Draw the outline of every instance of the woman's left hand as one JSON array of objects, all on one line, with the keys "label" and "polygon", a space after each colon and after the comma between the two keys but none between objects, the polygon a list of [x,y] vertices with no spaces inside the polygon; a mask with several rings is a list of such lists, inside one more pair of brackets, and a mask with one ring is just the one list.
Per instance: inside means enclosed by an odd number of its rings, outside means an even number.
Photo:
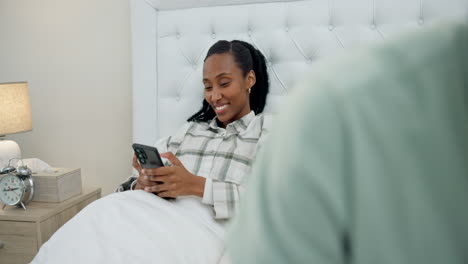
[{"label": "woman's left hand", "polygon": [[189,172],[175,156],[172,152],[161,153],[161,157],[167,158],[173,165],[171,166],[167,166],[154,169],[143,169],[143,174],[145,174],[148,180],[158,182],[159,184],[145,188],[144,191],[155,193],[161,197],[170,197],[174,198],[180,196],[193,195],[203,197],[205,183],[206,179],[203,177],[197,176]]}]

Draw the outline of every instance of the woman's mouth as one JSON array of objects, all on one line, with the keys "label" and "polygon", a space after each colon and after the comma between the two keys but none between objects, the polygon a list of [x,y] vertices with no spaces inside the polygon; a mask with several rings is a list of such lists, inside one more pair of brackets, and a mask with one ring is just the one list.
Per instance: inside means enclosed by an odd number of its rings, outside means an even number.
[{"label": "woman's mouth", "polygon": [[216,114],[223,114],[226,110],[226,109],[228,106],[228,104],[219,104],[221,105],[217,105],[214,107]]}]

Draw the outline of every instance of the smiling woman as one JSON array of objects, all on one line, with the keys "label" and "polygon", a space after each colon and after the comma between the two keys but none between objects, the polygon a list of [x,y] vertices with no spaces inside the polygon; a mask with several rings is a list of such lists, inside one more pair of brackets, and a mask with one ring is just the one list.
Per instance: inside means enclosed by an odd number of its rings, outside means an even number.
[{"label": "smiling woman", "polygon": [[[248,172],[255,155],[259,140],[263,131],[263,115],[259,114],[264,110],[269,85],[264,56],[250,44],[245,42],[236,40],[232,41],[221,40],[217,42],[209,49],[204,61],[203,72],[203,81],[205,89],[205,98],[200,110],[187,120],[188,122],[176,135],[163,140],[157,147],[161,151],[169,151],[163,157],[167,157],[173,166],[169,168],[147,169],[143,171],[140,165],[134,161],[134,167],[139,173],[137,178],[132,177],[120,187],[120,191],[131,189],[142,189],[156,194],[161,197],[177,197],[187,195],[192,195],[202,197],[205,204],[212,205],[217,218],[229,218],[237,207],[239,195],[239,186]],[[224,167],[216,167],[214,162],[219,162]],[[235,178],[229,177],[236,174]]]},{"label": "smiling woman", "polygon": [[253,110],[255,114],[262,113],[266,103],[266,99],[269,89],[269,82],[264,55],[250,44],[239,40],[229,41],[221,40],[214,44],[209,50],[205,59],[203,70],[203,82],[205,86],[205,97],[202,108],[187,121],[200,121],[205,122],[217,117],[224,127],[229,123],[239,119]]},{"label": "smiling woman", "polygon": [[[128,263],[130,258],[132,262],[145,263],[217,263],[224,248],[224,224],[235,214],[255,157],[267,134],[263,113],[269,88],[269,83],[264,56],[249,43],[236,41],[218,41],[210,48],[204,61],[203,72],[204,96],[202,106],[175,135],[160,140],[156,145],[161,155],[169,160],[164,167],[153,169],[142,169],[135,156],[133,162],[136,173],[119,186],[115,194],[109,195],[90,205],[58,231],[40,250],[33,263],[70,263],[70,258],[76,263],[95,263],[104,259],[113,263]],[[79,255],[73,249],[78,247],[88,255]],[[160,198],[177,198],[171,202]]]},{"label": "smiling woman", "polygon": [[227,124],[237,120],[249,113],[250,111],[249,95],[252,87],[255,83],[255,74],[251,69],[244,77],[244,73],[237,66],[232,55],[228,53],[216,54],[211,56],[205,61],[204,70],[205,99],[215,112],[218,119],[222,124],[222,127],[226,127]]}]

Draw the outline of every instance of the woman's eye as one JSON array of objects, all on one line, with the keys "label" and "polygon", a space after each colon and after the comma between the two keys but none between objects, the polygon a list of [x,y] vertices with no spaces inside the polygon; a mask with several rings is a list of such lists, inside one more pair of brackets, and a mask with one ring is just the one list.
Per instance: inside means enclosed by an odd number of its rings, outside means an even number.
[{"label": "woman's eye", "polygon": [[211,86],[207,86],[206,88],[205,86],[205,90],[211,90],[212,87]]},{"label": "woman's eye", "polygon": [[225,87],[229,85],[231,83],[229,82],[224,82],[226,83],[221,83],[221,87]]}]

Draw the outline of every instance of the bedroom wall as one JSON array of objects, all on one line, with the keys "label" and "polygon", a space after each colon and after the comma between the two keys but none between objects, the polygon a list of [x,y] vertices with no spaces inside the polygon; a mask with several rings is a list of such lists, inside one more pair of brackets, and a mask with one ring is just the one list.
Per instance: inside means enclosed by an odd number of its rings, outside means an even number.
[{"label": "bedroom wall", "polygon": [[23,81],[29,82],[33,121],[33,131],[7,136],[20,144],[24,158],[37,157],[56,167],[78,167],[82,169],[83,187],[102,187],[103,195],[110,193],[115,187],[131,173],[131,150],[132,132],[131,123],[132,97],[131,90],[130,17],[129,0],[0,0],[0,82]]}]

